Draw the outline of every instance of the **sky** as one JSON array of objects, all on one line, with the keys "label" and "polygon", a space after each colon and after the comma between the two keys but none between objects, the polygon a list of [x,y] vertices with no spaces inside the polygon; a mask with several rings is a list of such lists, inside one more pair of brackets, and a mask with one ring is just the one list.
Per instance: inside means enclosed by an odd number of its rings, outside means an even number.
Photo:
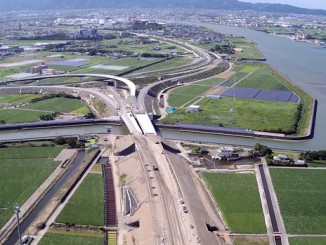
[{"label": "sky", "polygon": [[294,6],[308,8],[321,9],[325,9],[326,11],[326,0],[242,0],[243,2],[262,3],[278,3],[294,5]]}]

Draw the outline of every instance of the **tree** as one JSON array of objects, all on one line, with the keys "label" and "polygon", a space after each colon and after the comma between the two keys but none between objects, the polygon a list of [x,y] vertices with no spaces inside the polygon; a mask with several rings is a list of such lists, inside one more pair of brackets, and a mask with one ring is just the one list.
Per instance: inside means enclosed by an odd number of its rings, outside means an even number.
[{"label": "tree", "polygon": [[84,118],[87,119],[95,119],[96,117],[94,113],[90,112],[86,113],[88,114],[85,114]]},{"label": "tree", "polygon": [[255,150],[259,151],[261,155],[265,156],[268,155],[272,155],[273,152],[272,149],[271,149],[266,146],[259,143],[256,143],[254,147]]},{"label": "tree", "polygon": [[66,138],[62,137],[63,136],[59,136],[57,137],[53,140],[55,144],[59,145],[63,145],[67,143],[67,142]]},{"label": "tree", "polygon": [[77,144],[77,139],[73,137],[69,137],[68,139],[67,137],[67,143],[69,147],[70,148],[76,148]]},{"label": "tree", "polygon": [[48,121],[56,119],[55,118],[55,114],[43,114],[38,117],[43,121]]},{"label": "tree", "polygon": [[0,120],[0,124],[6,124],[5,120]]}]

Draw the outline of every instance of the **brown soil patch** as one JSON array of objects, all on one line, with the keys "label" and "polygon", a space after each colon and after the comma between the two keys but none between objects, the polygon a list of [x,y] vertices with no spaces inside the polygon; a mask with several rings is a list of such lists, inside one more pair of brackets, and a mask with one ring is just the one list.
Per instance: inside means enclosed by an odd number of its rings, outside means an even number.
[{"label": "brown soil patch", "polygon": [[222,86],[217,86],[212,88],[204,94],[207,96],[208,95],[220,95],[229,88]]},{"label": "brown soil patch", "polygon": [[221,78],[226,79],[234,75],[236,73],[233,71],[229,71],[231,72],[227,72],[222,74],[217,75],[217,78]]}]

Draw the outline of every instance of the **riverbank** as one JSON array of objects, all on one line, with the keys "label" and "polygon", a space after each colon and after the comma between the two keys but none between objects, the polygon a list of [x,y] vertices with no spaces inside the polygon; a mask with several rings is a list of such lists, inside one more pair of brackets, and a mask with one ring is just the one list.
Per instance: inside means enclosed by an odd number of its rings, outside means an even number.
[{"label": "riverbank", "polygon": [[97,125],[97,124],[101,125],[105,124],[106,125],[110,125],[121,126],[122,122],[117,120],[99,119],[81,119],[79,120],[62,120],[44,121],[28,123],[10,124],[8,124],[0,125],[0,131],[15,130],[20,130],[39,129],[46,128],[65,127],[83,126],[92,125]]}]

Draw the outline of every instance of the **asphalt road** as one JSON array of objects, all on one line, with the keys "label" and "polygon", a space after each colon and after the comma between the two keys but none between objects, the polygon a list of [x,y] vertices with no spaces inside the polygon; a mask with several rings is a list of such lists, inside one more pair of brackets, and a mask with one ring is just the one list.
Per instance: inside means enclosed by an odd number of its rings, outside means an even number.
[{"label": "asphalt road", "polygon": [[274,233],[278,233],[280,232],[275,214],[273,205],[269,189],[267,182],[263,165],[259,165],[259,169],[262,181],[265,194],[267,203],[270,216],[272,227]]},{"label": "asphalt road", "polygon": [[173,166],[173,169],[180,185],[189,210],[192,214],[194,218],[195,226],[197,227],[198,235],[200,238],[200,243],[205,245],[208,244],[225,244],[225,242],[215,234],[209,231],[208,230],[206,224],[220,228],[223,223],[217,212],[208,214],[207,210],[203,203],[204,201],[200,196],[198,188],[200,188],[194,179],[190,171],[188,164],[184,159],[177,155],[168,152],[164,152],[169,159]]}]

